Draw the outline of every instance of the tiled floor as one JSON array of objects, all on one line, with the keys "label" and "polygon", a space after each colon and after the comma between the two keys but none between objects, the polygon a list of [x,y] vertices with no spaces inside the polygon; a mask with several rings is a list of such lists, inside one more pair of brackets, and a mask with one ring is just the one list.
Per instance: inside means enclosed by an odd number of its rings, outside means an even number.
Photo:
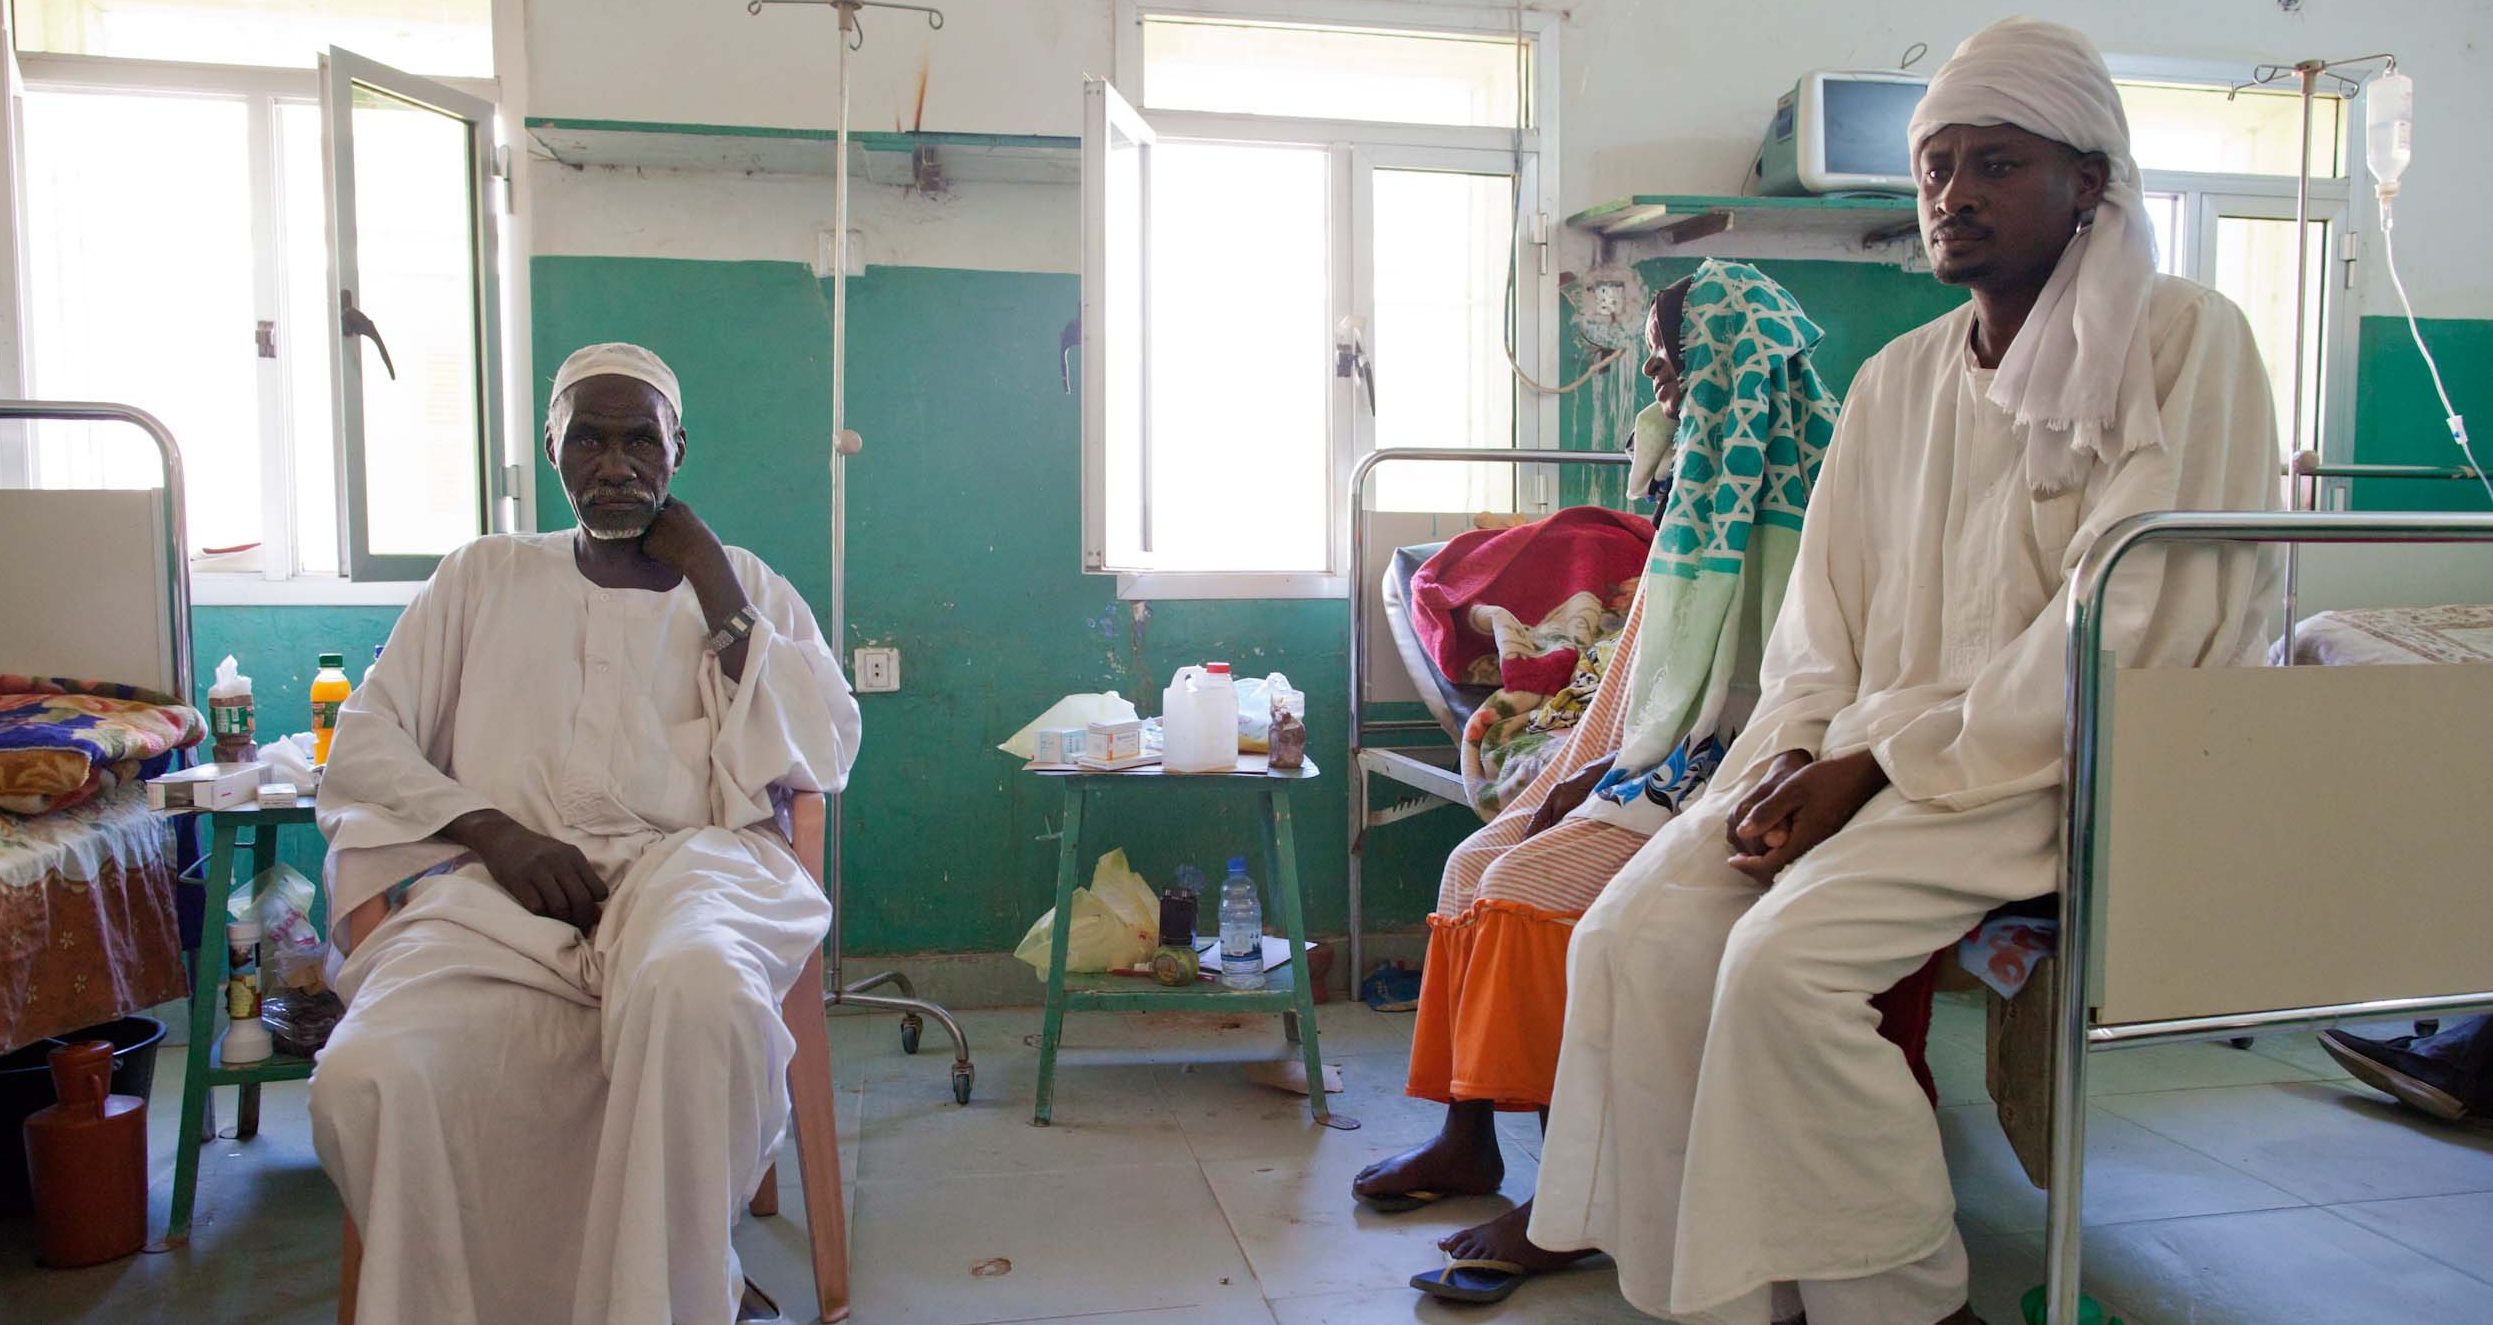
[{"label": "tiled floor", "polygon": [[[900,1055],[890,1018],[834,1022],[860,1325],[963,1325],[1079,1317],[1087,1325],[1362,1325],[1367,1322],[1635,1321],[1602,1263],[1528,1286],[1502,1309],[1450,1309],[1422,1302],[1403,1281],[1435,1261],[1434,1238],[1505,1208],[1503,1199],[1456,1201],[1393,1219],[1355,1209],[1346,1187],[1357,1168],[1428,1133],[1437,1111],[1399,1094],[1410,1019],[1340,1005],[1323,1010],[1324,1048],[1349,1085],[1335,1106],[1366,1124],[1352,1133],[1311,1127],[1302,1100],[1245,1083],[1237,1063],[1281,1053],[1273,1019],[1074,1017],[1054,1128],[1030,1127],[1036,1012],[968,1013],[980,1081],[969,1109],[951,1104],[939,1033],[918,1059]],[[2134,1325],[2469,1325],[2493,1321],[2493,1134],[2420,1122],[2345,1081],[2305,1037],[2274,1037],[2247,1053],[2216,1045],[2134,1050],[2097,1057],[2087,1200],[2089,1287]],[[205,1159],[195,1241],[186,1249],[71,1273],[32,1268],[28,1225],[0,1223],[0,1321],[325,1321],[331,1318],[339,1222],[335,1201],[309,1150],[301,1087],[269,1090],[260,1138],[216,1143]],[[2016,1297],[2041,1278],[2041,1198],[2019,1172],[1983,1097],[1980,1007],[1952,996],[1940,1004],[1931,1057],[1944,1089],[1941,1120],[1975,1269],[1975,1305],[1995,1325],[2013,1325]],[[800,1200],[790,1185],[781,1219],[747,1222],[737,1237],[749,1269],[789,1303],[809,1296]],[[176,1065],[166,1056],[154,1115],[157,1218],[168,1190]],[[1509,1198],[1530,1191],[1538,1149],[1533,1123],[1508,1117]]]}]

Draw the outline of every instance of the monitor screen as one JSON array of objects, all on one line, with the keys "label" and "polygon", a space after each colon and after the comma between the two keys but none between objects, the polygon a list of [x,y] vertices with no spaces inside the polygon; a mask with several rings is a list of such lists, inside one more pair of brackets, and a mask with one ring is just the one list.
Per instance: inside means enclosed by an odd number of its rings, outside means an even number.
[{"label": "monitor screen", "polygon": [[1913,173],[1906,136],[1912,114],[1926,88],[1920,82],[1893,82],[1828,76],[1822,81],[1824,169],[1829,174],[1870,176],[1909,180]]}]

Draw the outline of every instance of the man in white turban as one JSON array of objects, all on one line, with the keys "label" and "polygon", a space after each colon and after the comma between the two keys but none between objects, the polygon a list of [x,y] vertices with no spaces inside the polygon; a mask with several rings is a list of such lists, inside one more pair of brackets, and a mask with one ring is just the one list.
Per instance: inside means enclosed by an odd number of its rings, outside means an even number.
[{"label": "man in white turban", "polygon": [[829,905],[774,827],[773,790],[838,791],[855,757],[860,715],[832,651],[796,590],[747,551],[725,546],[669,487],[689,448],[676,376],[647,349],[598,344],[571,355],[554,380],[544,445],[580,520],[576,530],[481,538],[449,555],[400,619],[371,678],[344,706],[318,806],[331,846],[331,914],[344,916],[413,876],[401,906],[354,940],[337,982],[348,1011],[321,1056],[311,1090],[315,1145],[363,1239],[357,1317],[369,1325],[697,1325],[777,1318],[775,1308],[739,1274],[728,1235],[785,1131],[791,1041],[778,1009],[828,928]]},{"label": "man in white turban", "polygon": [[[1614,1256],[1625,1297],[1645,1312],[1715,1325],[1929,1325],[1970,1321],[1967,1265],[1932,1107],[1895,1047],[1880,1038],[1870,1000],[1955,941],[1992,908],[2055,888],[2063,737],[2064,624],[2070,573],[2101,531],[2134,513],[2171,508],[2269,508],[2279,493],[2279,457],[2266,376],[2242,314],[2214,291],[2154,273],[2122,108],[2102,60],[2082,35],[2055,25],[2013,19],[1978,34],[1935,76],[1911,128],[1924,238],[1938,279],[1970,290],[1971,303],[1895,341],[1862,369],[1845,404],[1761,673],[1761,703],[1704,797],[1654,836],[1586,913],[1570,946],[1570,998],[1537,1193],[1529,1213],[1461,1236],[1450,1249],[1480,1285],[1598,1249]],[[2108,637],[2127,666],[2195,666],[2255,661],[2265,644],[2266,561],[2247,551],[2175,550],[2131,557],[2111,598]]]}]

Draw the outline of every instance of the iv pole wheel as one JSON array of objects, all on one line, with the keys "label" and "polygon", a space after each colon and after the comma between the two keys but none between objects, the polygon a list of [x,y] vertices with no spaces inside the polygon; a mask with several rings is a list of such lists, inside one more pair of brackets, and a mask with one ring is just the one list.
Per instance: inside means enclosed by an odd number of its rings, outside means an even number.
[{"label": "iv pole wheel", "polygon": [[904,1054],[914,1055],[919,1052],[923,1029],[923,1019],[918,1013],[905,1013],[900,1022],[899,1042]]},{"label": "iv pole wheel", "polygon": [[974,1066],[967,1062],[955,1063],[952,1073],[952,1091],[957,1104],[965,1106],[970,1102],[974,1080]]}]

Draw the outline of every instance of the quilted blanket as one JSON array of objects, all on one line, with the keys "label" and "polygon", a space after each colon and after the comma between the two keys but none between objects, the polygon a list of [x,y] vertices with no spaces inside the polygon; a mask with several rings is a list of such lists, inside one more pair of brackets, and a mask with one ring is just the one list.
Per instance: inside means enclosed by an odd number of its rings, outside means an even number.
[{"label": "quilted blanket", "polygon": [[1502,628],[1497,632],[1502,655],[1563,656],[1573,666],[1545,691],[1509,686],[1494,692],[1468,720],[1462,737],[1461,766],[1467,796],[1484,820],[1492,818],[1534,781],[1545,765],[1564,748],[1566,736],[1587,711],[1616,652],[1625,621],[1626,599],[1580,594],[1562,604],[1538,629]]},{"label": "quilted blanket", "polygon": [[106,682],[0,675],[0,809],[28,816],[73,806],[138,776],[140,768],[149,761],[198,743],[207,733],[201,713],[171,696],[142,688]]}]

